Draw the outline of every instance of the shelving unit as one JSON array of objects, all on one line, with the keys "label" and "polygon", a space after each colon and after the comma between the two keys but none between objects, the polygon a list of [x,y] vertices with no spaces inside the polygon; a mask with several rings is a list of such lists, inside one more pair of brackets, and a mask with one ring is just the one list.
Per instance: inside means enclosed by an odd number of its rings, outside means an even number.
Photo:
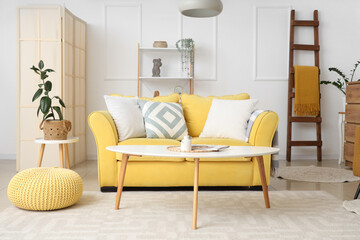
[{"label": "shelving unit", "polygon": [[141,80],[181,80],[190,81],[190,85],[189,90],[190,94],[194,94],[194,80],[195,80],[194,76],[195,54],[195,45],[193,45],[193,57],[192,62],[190,65],[190,77],[174,76],[165,76],[159,77],[145,76],[141,76],[141,58],[142,52],[178,52],[178,48],[163,48],[141,47],[139,42],[138,45],[138,66],[137,87],[137,96],[140,97],[140,92]]}]

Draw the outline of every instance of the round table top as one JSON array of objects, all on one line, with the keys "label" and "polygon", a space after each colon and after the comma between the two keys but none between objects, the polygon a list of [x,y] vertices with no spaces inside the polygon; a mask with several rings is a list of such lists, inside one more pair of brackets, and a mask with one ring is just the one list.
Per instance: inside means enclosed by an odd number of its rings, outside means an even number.
[{"label": "round table top", "polygon": [[36,143],[45,144],[63,144],[74,143],[79,141],[79,138],[77,137],[69,137],[65,140],[46,140],[43,138],[37,138],[33,141]]},{"label": "round table top", "polygon": [[132,155],[152,156],[161,157],[168,157],[191,158],[222,158],[245,157],[250,157],[261,156],[278,153],[281,149],[269,147],[247,146],[230,146],[229,148],[222,150],[218,152],[177,152],[171,151],[167,149],[168,145],[119,145],[117,146],[110,146],[106,147],[107,150],[120,153]]}]

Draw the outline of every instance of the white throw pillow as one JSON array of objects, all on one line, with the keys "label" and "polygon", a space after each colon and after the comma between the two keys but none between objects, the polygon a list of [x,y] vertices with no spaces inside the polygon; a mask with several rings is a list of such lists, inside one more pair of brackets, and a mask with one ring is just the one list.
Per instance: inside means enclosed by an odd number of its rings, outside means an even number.
[{"label": "white throw pillow", "polygon": [[146,136],[145,128],[142,113],[140,107],[138,103],[138,98],[127,98],[116,96],[111,96],[105,95],[104,97],[108,110],[114,121],[118,131],[119,141],[125,140],[129,138],[144,137]]},{"label": "white throw pillow", "polygon": [[241,100],[231,100],[213,99],[211,107],[209,111],[207,119],[204,127],[202,132],[199,137],[202,138],[230,138],[237,139],[245,141],[246,137],[246,133],[247,123],[258,101],[257,99]]}]

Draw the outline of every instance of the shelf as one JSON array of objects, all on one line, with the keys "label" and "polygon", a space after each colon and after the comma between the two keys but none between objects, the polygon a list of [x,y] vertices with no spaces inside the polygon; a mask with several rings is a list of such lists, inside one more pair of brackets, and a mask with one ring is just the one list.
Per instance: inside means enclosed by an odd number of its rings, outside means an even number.
[{"label": "shelf", "polygon": [[189,80],[193,78],[191,77],[139,77],[139,79],[146,80],[158,80],[156,79],[163,80]]},{"label": "shelf", "polygon": [[145,47],[140,47],[140,50],[149,51],[178,51],[178,49],[176,48],[161,48]]}]

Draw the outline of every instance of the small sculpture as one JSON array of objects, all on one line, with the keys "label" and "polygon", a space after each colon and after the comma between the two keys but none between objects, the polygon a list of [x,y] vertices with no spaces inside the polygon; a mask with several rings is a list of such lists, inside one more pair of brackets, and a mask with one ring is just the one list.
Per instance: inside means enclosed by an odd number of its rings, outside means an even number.
[{"label": "small sculpture", "polygon": [[161,59],[159,58],[157,59],[153,59],[154,67],[153,65],[152,73],[152,77],[160,77],[160,67],[162,66]]}]

